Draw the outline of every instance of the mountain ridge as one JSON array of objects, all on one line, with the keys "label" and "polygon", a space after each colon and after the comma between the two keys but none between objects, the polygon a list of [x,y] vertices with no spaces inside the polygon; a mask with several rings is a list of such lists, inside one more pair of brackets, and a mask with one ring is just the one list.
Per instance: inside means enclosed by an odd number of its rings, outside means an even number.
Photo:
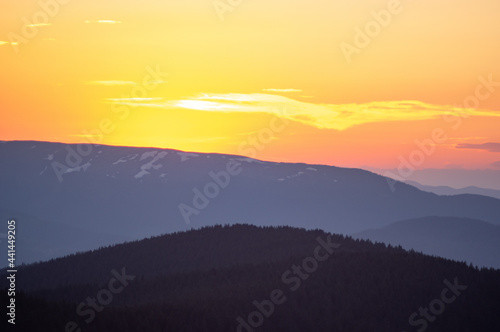
[{"label": "mountain ridge", "polygon": [[[65,163],[69,150],[78,151],[78,145],[72,144],[16,141],[0,143],[0,153],[3,157],[0,161],[0,186],[7,189],[0,192],[0,210],[15,210],[38,218],[122,238],[139,239],[160,234],[169,233],[221,223],[247,223],[264,226],[285,225],[349,234],[407,219],[432,215],[474,218],[500,225],[500,205],[497,199],[474,195],[463,195],[446,197],[424,192],[407,184],[395,182],[396,192],[392,191],[387,178],[364,170],[344,168],[334,166],[267,162],[235,155],[194,153],[175,150],[107,146],[103,145],[93,146],[92,151],[78,163],[66,166],[75,166],[59,182],[52,168],[54,162]],[[188,225],[181,209],[185,205],[192,209]],[[71,248],[57,248],[58,242],[53,240],[54,249],[71,253]],[[230,176],[228,168],[231,162],[234,171],[239,173]],[[54,236],[49,232],[39,234],[50,240]]]},{"label": "mountain ridge", "polygon": [[488,189],[475,186],[469,186],[461,188],[455,188],[447,186],[435,186],[423,185],[415,181],[411,181],[407,180],[405,182],[421,190],[425,191],[432,192],[439,195],[450,195],[471,194],[487,196],[495,198],[500,199],[500,190]]}]

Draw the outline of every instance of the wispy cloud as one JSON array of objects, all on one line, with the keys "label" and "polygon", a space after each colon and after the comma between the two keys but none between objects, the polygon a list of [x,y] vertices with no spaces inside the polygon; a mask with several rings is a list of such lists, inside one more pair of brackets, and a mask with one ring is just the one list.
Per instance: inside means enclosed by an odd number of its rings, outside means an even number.
[{"label": "wispy cloud", "polygon": [[283,92],[287,93],[292,92],[302,92],[302,90],[298,89],[284,89],[268,88],[269,89],[264,89],[261,91],[270,92]]},{"label": "wispy cloud", "polygon": [[490,165],[496,168],[499,168],[500,170],[500,161],[495,161],[497,162],[494,162]]},{"label": "wispy cloud", "polygon": [[36,24],[31,24],[25,26],[27,27],[39,27],[50,26],[53,24],[49,23],[40,23]]},{"label": "wispy cloud", "polygon": [[491,142],[487,142],[487,143],[478,144],[466,143],[459,144],[455,147],[458,149],[474,149],[483,150],[491,152],[500,152],[500,143]]},{"label": "wispy cloud", "polygon": [[12,42],[0,41],[0,46],[4,46],[8,45],[17,46],[19,45],[19,42]]},{"label": "wispy cloud", "polygon": [[378,102],[359,104],[316,104],[299,101],[283,96],[271,94],[257,94],[204,94],[179,100],[168,100],[164,99],[160,101],[148,102],[141,101],[137,102],[125,101],[119,103],[137,106],[156,107],[168,109],[177,108],[183,108],[211,112],[267,113],[312,126],[323,129],[345,130],[350,127],[367,123],[394,121],[409,121],[437,119],[446,114],[463,114],[500,117],[500,114],[484,110],[465,110],[450,106],[434,105],[416,101],[400,101]]},{"label": "wispy cloud", "polygon": [[458,141],[460,142],[473,140],[477,141],[478,140],[484,140],[488,137],[480,136],[473,136],[469,137],[450,137],[446,140],[451,141]]}]

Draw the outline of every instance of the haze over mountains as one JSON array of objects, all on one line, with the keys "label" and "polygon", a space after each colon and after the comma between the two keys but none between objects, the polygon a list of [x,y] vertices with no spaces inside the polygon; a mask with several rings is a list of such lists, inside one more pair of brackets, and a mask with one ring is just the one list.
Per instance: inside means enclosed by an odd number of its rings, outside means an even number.
[{"label": "haze over mountains", "polygon": [[[191,153],[165,149],[104,146],[81,146],[46,142],[14,141],[0,143],[0,186],[7,189],[0,192],[0,213],[2,218],[17,218],[19,226],[19,261],[33,262],[115,243],[194,228],[223,223],[246,223],[265,226],[286,225],[313,229],[317,228],[336,233],[350,234],[386,226],[399,221],[434,216],[474,219],[496,225],[500,224],[500,199],[475,195],[441,196],[423,191],[404,183],[387,181],[385,177],[364,170],[342,168],[331,166],[266,162],[234,155]],[[41,241],[28,241],[34,232]]]},{"label": "haze over mountains", "polygon": [[367,166],[361,168],[369,170],[378,174],[392,176],[398,180],[403,180],[408,183],[415,182],[425,186],[436,187],[444,186],[454,188],[460,188],[475,187],[493,190],[500,190],[500,169],[484,168],[486,169],[465,169],[460,165],[450,165],[455,168],[434,169],[436,168],[412,169],[408,169],[407,166],[401,165],[402,169],[383,169]]},{"label": "haze over mountains", "polygon": [[423,185],[417,182],[413,181],[404,181],[407,183],[421,190],[435,193],[439,195],[449,195],[472,194],[479,195],[488,196],[500,199],[500,190],[482,188],[474,186],[470,186],[458,189],[447,186],[435,186]]}]

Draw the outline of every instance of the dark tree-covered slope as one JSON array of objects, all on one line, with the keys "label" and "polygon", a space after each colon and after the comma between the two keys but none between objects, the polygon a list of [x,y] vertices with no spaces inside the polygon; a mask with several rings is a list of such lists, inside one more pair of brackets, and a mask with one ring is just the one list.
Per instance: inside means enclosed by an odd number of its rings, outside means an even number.
[{"label": "dark tree-covered slope", "polygon": [[[43,331],[63,331],[66,324],[72,321],[84,331],[237,331],[240,322],[259,317],[258,306],[270,317],[263,316],[259,326],[251,330],[280,332],[319,331],[416,331],[426,326],[426,331],[496,331],[500,323],[500,270],[478,269],[463,263],[406,251],[402,249],[315,231],[283,227],[258,227],[247,225],[215,226],[128,243],[20,268],[18,274],[21,305],[18,310],[18,329]],[[78,304],[87,302],[88,297],[104,299],[102,291],[111,289],[110,280],[117,276],[111,270],[129,277],[124,287],[88,322],[90,315],[77,312]],[[418,310],[430,307],[429,319],[424,319]],[[269,300],[278,298],[280,302],[269,307]],[[417,313],[411,326],[409,319],[413,313]],[[251,331],[241,326],[240,331]],[[281,295],[276,297],[277,289]]]}]

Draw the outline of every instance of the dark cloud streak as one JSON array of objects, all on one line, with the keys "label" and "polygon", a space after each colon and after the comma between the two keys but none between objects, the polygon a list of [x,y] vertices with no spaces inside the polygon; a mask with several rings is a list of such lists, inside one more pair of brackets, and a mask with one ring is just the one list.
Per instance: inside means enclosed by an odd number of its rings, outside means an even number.
[{"label": "dark cloud streak", "polygon": [[488,142],[489,143],[476,144],[462,143],[457,145],[456,148],[459,149],[472,149],[485,150],[491,152],[500,152],[500,143]]}]

